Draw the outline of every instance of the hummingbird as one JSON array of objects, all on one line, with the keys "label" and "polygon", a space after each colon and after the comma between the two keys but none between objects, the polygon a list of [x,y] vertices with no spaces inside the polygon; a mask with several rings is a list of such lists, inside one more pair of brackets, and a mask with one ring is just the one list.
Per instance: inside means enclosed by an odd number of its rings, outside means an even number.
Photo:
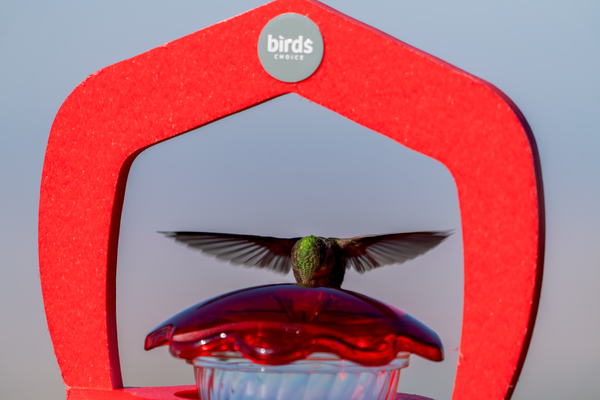
[{"label": "hummingbird", "polygon": [[292,269],[298,286],[340,288],[347,269],[352,268],[361,273],[386,265],[403,263],[425,253],[438,245],[453,233],[448,231],[415,232],[362,236],[343,239],[312,236],[288,238],[207,232],[157,232],[189,247],[233,264],[269,269],[279,273],[286,274]]}]

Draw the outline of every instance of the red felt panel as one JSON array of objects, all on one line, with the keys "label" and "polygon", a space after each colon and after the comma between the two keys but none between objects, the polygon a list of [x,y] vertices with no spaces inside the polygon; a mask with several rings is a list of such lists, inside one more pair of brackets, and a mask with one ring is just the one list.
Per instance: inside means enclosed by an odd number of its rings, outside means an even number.
[{"label": "red felt panel", "polygon": [[[78,86],[62,105],[52,126],[43,170],[39,215],[39,242],[40,274],[50,334],[70,398],[148,398],[143,389],[112,390],[122,388],[116,331],[115,287],[118,234],[127,175],[134,158],[147,147],[292,91],[406,146],[442,162],[451,172],[457,184],[463,231],[465,286],[462,337],[453,400],[509,398],[518,378],[530,339],[538,303],[543,262],[544,222],[541,174],[534,140],[527,123],[514,104],[493,86],[313,0],[279,0],[96,72]],[[326,46],[322,65],[309,79],[292,84],[277,81],[265,72],[258,59],[256,45],[260,31],[269,20],[285,11],[306,15],[319,26]]]}]

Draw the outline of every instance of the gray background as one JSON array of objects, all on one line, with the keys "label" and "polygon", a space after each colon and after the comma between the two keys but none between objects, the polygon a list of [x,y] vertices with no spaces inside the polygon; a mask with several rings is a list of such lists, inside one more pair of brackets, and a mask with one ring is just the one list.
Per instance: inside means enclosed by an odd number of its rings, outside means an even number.
[{"label": "gray background", "polygon": [[[186,384],[193,382],[190,366],[169,356],[164,348],[143,352],[144,335],[168,316],[208,297],[234,289],[266,283],[292,281],[291,277],[230,266],[204,257],[158,236],[156,230],[203,230],[283,236],[305,235],[346,236],[426,229],[459,229],[458,233],[433,252],[406,265],[387,267],[362,276],[350,272],[344,286],[390,303],[420,319],[439,333],[446,347],[446,361],[437,364],[413,356],[410,367],[402,373],[400,390],[441,399],[450,399],[460,333],[462,299],[462,242],[455,184],[444,166],[294,95],[288,95],[144,151],[134,163],[128,182],[119,249],[117,298],[120,351],[126,386]],[[600,105],[600,48],[599,3],[592,1],[365,1],[326,1],[331,6],[496,85],[518,105],[530,123],[540,148],[547,205],[546,266],[539,314],[529,354],[513,399],[600,398],[598,316],[600,185],[598,160]],[[262,1],[100,1],[4,1],[0,3],[0,229],[0,306],[2,354],[0,358],[0,397],[63,399],[64,389],[45,322],[38,272],[37,247],[37,211],[44,152],[51,124],[59,107],[76,85],[95,71],[260,5]]]}]

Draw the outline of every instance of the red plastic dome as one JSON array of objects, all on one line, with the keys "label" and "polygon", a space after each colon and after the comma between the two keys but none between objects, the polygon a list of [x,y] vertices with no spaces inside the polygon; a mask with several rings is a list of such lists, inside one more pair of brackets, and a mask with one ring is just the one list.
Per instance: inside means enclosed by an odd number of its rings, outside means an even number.
[{"label": "red plastic dome", "polygon": [[333,353],[344,359],[370,366],[387,364],[401,351],[413,353],[433,361],[443,361],[443,347],[438,335],[422,323],[402,311],[364,295],[347,290],[322,287],[313,288],[301,287],[291,284],[281,284],[248,288],[228,293],[200,303],[170,318],[146,336],[145,350],[169,344],[171,355],[188,360],[225,351],[238,351],[249,360],[260,364],[281,365],[305,358],[315,352]]}]

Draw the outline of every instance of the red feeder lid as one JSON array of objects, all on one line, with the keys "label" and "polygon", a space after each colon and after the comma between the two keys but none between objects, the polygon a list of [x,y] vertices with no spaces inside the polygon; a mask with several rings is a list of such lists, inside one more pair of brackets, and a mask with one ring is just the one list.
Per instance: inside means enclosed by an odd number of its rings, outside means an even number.
[{"label": "red feeder lid", "polygon": [[364,295],[347,290],[321,287],[314,288],[302,287],[291,284],[280,284],[248,288],[228,293],[197,304],[172,317],[148,334],[145,343],[146,350],[168,344],[172,356],[188,360],[226,351],[238,351],[249,360],[260,364],[281,365],[305,358],[315,352],[333,353],[344,359],[368,366],[388,364],[401,351],[413,353],[433,361],[443,361],[443,347],[439,336],[425,325],[404,312]]}]

